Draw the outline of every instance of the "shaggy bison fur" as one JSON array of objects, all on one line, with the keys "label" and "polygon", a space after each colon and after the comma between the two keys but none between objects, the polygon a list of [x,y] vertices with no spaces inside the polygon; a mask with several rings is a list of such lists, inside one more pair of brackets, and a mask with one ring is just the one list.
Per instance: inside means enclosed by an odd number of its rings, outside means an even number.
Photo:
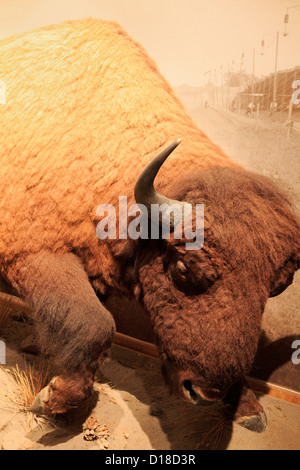
[{"label": "shaggy bison fur", "polygon": [[[261,416],[262,409],[244,383],[243,377],[251,368],[257,348],[264,306],[269,296],[279,295],[292,281],[294,272],[299,266],[300,224],[283,194],[266,178],[249,172],[234,163],[198,129],[171,88],[141,46],[134,41],[115,23],[90,19],[51,26],[0,41],[0,78],[6,82],[6,104],[1,106],[0,147],[1,162],[0,175],[0,266],[2,278],[32,307],[41,350],[58,366],[59,374],[51,383],[41,401],[42,411],[48,414],[61,413],[78,405],[91,394],[98,359],[112,343],[115,329],[114,320],[99,299],[118,294],[134,296],[143,304],[152,321],[166,381],[172,390],[192,402],[228,399],[234,387],[240,389],[242,408],[237,416]],[[174,231],[168,240],[99,240],[96,235],[97,207],[107,202],[117,207],[119,195],[127,196],[129,205],[134,203],[134,188],[139,174],[165,145],[180,136],[183,141],[157,174],[155,185],[160,193],[176,200],[205,205],[205,240],[202,250],[186,251],[184,239],[176,239]]]}]

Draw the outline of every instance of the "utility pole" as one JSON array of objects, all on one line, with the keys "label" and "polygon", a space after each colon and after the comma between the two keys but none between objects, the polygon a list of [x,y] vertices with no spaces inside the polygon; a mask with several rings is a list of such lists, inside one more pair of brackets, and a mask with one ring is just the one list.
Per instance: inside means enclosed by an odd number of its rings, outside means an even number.
[{"label": "utility pole", "polygon": [[[287,130],[287,140],[291,139],[290,138],[290,134],[292,129],[293,124],[292,115],[293,107],[293,103],[292,98],[289,103],[288,119],[287,124],[288,129]],[[286,13],[284,17],[284,32],[283,34],[285,38],[288,34],[289,13],[289,10],[295,8],[300,8],[300,4],[299,4],[288,7],[286,10]]]},{"label": "utility pole", "polygon": [[241,108],[241,79],[242,71],[244,63],[244,51],[241,56],[240,62],[239,79],[239,83],[238,100],[238,111],[240,114]]},{"label": "utility pole", "polygon": [[[254,89],[255,73],[255,47],[253,50],[253,56],[252,73],[252,92],[251,101],[253,105],[254,98]],[[252,110],[253,106],[252,106],[251,110],[251,114],[252,114]]]},{"label": "utility pole", "polygon": [[218,107],[219,104],[218,93],[218,87],[217,76],[217,72],[215,68],[214,71],[214,75],[215,91],[215,103]]},{"label": "utility pole", "polygon": [[227,100],[226,107],[229,108],[230,106],[230,85],[231,73],[229,63],[228,61],[227,66],[228,73],[227,88]]},{"label": "utility pole", "polygon": [[220,68],[221,72],[221,89],[222,103],[222,107],[224,107],[224,88],[223,73],[223,67],[221,64]]},{"label": "utility pole", "polygon": [[278,57],[279,39],[279,31],[277,31],[276,40],[276,44],[275,63],[274,78],[273,95],[273,99],[274,107],[276,107],[275,102],[276,104],[277,94],[277,75]]},{"label": "utility pole", "polygon": [[292,115],[293,103],[292,98],[289,103],[288,119],[287,124],[287,140],[291,139],[290,138],[290,134],[293,126]]},{"label": "utility pole", "polygon": [[295,8],[299,8],[300,6],[300,4],[295,5],[291,6],[286,9],[286,13],[284,17],[284,36],[286,36],[288,35],[288,31],[289,15],[289,10]]}]

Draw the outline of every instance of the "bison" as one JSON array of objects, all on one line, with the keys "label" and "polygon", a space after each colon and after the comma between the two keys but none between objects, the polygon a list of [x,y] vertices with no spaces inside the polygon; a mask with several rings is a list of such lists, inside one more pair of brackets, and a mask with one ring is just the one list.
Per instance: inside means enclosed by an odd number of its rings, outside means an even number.
[{"label": "bison", "polygon": [[[114,340],[115,326],[112,315],[104,306],[104,300],[113,295],[134,296],[145,308],[151,320],[162,364],[164,377],[171,390],[190,402],[207,404],[219,400],[237,404],[235,418],[250,429],[263,430],[265,426],[264,410],[247,387],[244,377],[252,367],[260,334],[263,311],[268,297],[278,295],[292,282],[294,272],[299,266],[300,225],[285,196],[265,177],[249,172],[235,163],[197,127],[172,89],[142,47],[128,36],[117,23],[89,19],[50,26],[2,40],[0,44],[0,77],[6,86],[6,104],[1,104],[0,149],[1,160],[0,205],[0,274],[11,290],[31,307],[41,350],[57,366],[58,374],[36,399],[32,410],[40,413],[57,414],[78,406],[91,395],[97,363]],[[175,225],[169,238],[147,239],[99,239],[96,234],[98,205],[108,203],[117,208],[119,196],[127,196],[129,205],[135,202],[148,207],[157,202],[205,204],[204,244],[200,250],[186,250],[186,237],[177,238]]]}]

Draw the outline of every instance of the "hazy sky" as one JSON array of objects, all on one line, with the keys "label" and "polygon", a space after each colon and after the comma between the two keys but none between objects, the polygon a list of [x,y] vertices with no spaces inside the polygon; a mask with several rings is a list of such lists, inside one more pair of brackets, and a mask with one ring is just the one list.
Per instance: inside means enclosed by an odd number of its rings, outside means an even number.
[{"label": "hazy sky", "polygon": [[[245,54],[244,64],[248,72],[252,71],[253,50],[255,47],[255,71],[258,76],[272,72],[274,68],[275,58],[276,30],[280,31],[278,63],[278,69],[286,69],[300,64],[300,8],[289,9],[290,21],[288,37],[283,37],[283,19],[287,7],[300,4],[300,0],[83,0],[0,0],[0,38],[5,37],[41,26],[66,20],[83,18],[89,16],[118,21],[127,32],[142,44],[157,63],[161,71],[173,85],[188,83],[195,86],[203,84],[204,74],[209,69],[216,70],[219,76],[221,64],[226,72],[229,66],[239,71],[241,54]],[[265,54],[261,56],[261,40],[265,39]]]}]

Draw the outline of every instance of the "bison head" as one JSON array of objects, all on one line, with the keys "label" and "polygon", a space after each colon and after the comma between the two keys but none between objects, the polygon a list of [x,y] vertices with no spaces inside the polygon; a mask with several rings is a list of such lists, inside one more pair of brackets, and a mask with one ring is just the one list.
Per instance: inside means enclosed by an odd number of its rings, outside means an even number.
[{"label": "bison head", "polygon": [[175,204],[174,202],[205,205],[204,245],[201,249],[192,251],[186,250],[187,239],[177,239],[175,226],[169,239],[143,241],[136,265],[136,277],[143,303],[151,317],[163,366],[164,376],[171,389],[192,402],[212,401],[223,398],[231,385],[242,378],[252,367],[259,339],[262,316],[267,298],[282,292],[292,281],[294,272],[299,266],[299,222],[292,213],[286,199],[268,179],[235,166],[225,168],[213,167],[201,172],[181,175],[170,190],[171,200],[153,190],[153,181],[161,165],[180,141],[176,142],[158,155],[144,170],[137,181],[135,192],[136,201],[149,207],[153,203]]}]

